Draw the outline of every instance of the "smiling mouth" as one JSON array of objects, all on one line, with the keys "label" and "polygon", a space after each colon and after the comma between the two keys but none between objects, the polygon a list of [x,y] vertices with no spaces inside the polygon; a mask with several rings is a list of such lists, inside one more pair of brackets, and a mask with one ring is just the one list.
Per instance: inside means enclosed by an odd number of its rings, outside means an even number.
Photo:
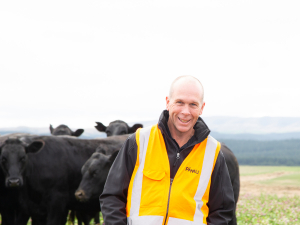
[{"label": "smiling mouth", "polygon": [[183,123],[187,123],[191,120],[185,120],[181,119],[178,117],[179,120]]}]

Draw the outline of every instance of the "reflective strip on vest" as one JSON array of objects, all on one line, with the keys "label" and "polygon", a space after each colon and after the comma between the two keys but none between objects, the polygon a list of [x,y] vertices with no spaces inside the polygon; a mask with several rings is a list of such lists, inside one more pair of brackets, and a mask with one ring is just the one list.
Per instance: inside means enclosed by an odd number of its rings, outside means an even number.
[{"label": "reflective strip on vest", "polygon": [[136,135],[137,147],[137,158],[135,167],[129,185],[126,209],[128,222],[126,224],[135,225],[156,225],[160,224],[177,225],[182,225],[207,224],[206,219],[208,215],[209,211],[207,204],[209,196],[211,177],[220,148],[220,143],[209,135],[203,142],[196,144],[192,150],[182,163],[179,168],[173,180],[172,186],[170,188],[170,165],[164,140],[160,130],[157,125],[137,130]]}]

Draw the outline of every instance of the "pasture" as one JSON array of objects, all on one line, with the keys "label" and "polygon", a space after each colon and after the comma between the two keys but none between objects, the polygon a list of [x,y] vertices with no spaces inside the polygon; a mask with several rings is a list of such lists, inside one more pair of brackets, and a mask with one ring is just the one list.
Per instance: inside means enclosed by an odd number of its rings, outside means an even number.
[{"label": "pasture", "polygon": [[300,224],[300,167],[262,166],[240,166],[241,190],[239,200],[237,206],[237,217],[239,225],[270,224]]},{"label": "pasture", "polygon": [[289,196],[291,197],[295,195],[300,196],[300,167],[274,166],[240,166],[241,192],[241,194],[249,194],[253,195],[268,194],[276,195],[280,197],[285,196]]}]

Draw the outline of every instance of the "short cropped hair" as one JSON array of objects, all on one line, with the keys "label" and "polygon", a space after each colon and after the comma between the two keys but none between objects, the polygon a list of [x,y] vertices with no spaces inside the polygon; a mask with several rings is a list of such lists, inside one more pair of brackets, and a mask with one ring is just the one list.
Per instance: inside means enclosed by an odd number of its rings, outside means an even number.
[{"label": "short cropped hair", "polygon": [[189,75],[183,75],[178,77],[172,82],[169,92],[169,98],[171,98],[174,91],[174,84],[179,80],[184,79],[188,79],[190,81],[194,81],[199,83],[201,88],[202,93],[202,97],[201,101],[203,104],[204,94],[204,89],[202,84],[196,77]]}]

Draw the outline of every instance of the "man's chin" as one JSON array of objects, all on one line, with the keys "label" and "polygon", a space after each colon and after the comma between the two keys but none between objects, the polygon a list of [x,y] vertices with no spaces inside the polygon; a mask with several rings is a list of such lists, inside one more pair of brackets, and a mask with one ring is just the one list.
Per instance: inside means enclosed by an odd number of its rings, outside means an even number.
[{"label": "man's chin", "polygon": [[191,129],[190,127],[185,127],[179,126],[177,130],[181,133],[184,134],[184,133],[188,133]]}]

